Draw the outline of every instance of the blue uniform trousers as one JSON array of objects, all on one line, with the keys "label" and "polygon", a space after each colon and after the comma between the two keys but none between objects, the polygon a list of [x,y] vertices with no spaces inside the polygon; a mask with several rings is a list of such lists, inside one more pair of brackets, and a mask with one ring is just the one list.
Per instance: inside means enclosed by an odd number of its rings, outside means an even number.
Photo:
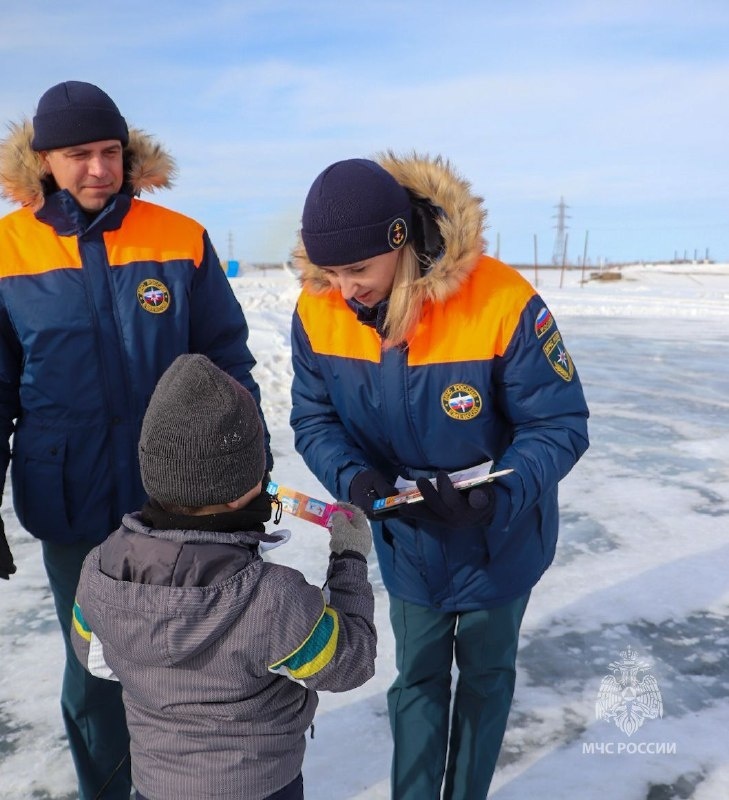
[{"label": "blue uniform trousers", "polygon": [[93,546],[87,543],[60,545],[43,541],[42,545],[44,562],[63,635],[66,651],[66,661],[62,687],[61,702],[62,714],[79,784],[79,800],[129,800],[131,793],[131,778],[128,735],[120,683],[93,677],[78,661],[70,641],[70,631],[74,599],[83,560]]},{"label": "blue uniform trousers", "polygon": [[[390,597],[390,617],[395,639],[397,676],[388,692],[388,707],[394,747],[391,774],[392,800],[441,800],[459,800],[484,800],[487,795],[503,739],[515,685],[515,665],[520,625],[529,599],[528,594],[502,607],[458,613],[443,612]],[[451,711],[451,675],[454,658],[459,672]]]}]

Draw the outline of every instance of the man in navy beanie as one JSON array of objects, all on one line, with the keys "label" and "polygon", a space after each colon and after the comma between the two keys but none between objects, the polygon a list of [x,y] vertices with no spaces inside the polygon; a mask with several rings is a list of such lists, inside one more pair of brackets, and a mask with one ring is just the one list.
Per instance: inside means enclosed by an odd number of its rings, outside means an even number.
[{"label": "man in navy beanie", "polygon": [[[0,194],[21,207],[0,220],[0,246],[4,267],[0,279],[0,476],[11,466],[14,509],[21,526],[42,542],[43,558],[67,650],[61,700],[62,713],[79,782],[79,799],[129,800],[131,790],[128,735],[119,685],[90,676],[77,661],[69,640],[74,598],[84,556],[114,530],[123,514],[141,507],[147,498],[139,474],[137,444],[147,403],[160,376],[181,353],[202,353],[251,392],[260,415],[260,391],[251,374],[255,361],[247,345],[248,326],[205,229],[195,220],[138,198],[140,193],[170,187],[176,168],[173,159],[153,137],[128,125],[114,101],[98,85],[67,80],[48,89],[39,100],[34,118],[9,124],[9,133],[0,143]],[[0,578],[10,579],[17,569],[0,520]],[[272,467],[269,436],[263,423],[267,471]]]}]

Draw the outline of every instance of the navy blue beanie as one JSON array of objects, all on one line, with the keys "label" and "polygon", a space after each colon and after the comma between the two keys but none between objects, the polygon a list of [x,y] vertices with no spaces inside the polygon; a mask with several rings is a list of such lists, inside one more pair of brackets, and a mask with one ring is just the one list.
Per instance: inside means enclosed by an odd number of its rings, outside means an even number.
[{"label": "navy blue beanie", "polygon": [[124,147],[128,142],[128,130],[126,122],[110,97],[97,86],[86,82],[69,81],[52,86],[41,96],[33,122],[34,135],[31,146],[36,152],[106,140],[120,140]]},{"label": "navy blue beanie", "polygon": [[351,159],[333,163],[319,175],[311,186],[304,205],[301,234],[308,258],[314,264],[321,267],[335,267],[358,262],[402,247],[408,239],[411,225],[411,212],[409,195],[390,173],[374,161],[363,159]]}]

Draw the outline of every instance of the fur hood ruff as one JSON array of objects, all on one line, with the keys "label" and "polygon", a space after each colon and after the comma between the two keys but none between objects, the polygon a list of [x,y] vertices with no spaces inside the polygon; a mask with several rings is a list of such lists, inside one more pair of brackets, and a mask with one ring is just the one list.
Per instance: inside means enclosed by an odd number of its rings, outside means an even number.
[{"label": "fur hood ruff", "polygon": [[[410,296],[413,304],[420,306],[426,301],[441,302],[455,293],[459,287],[476,266],[486,246],[484,235],[486,212],[482,205],[482,199],[472,193],[470,183],[458,175],[449,162],[441,157],[420,156],[414,153],[401,158],[389,151],[374,159],[416,197],[426,200],[442,212],[437,222],[444,244],[444,253],[425,270],[412,286]],[[308,257],[299,232],[297,245],[292,254],[294,266],[298,269],[301,286],[314,293],[322,293],[332,289],[324,270],[312,264]]]},{"label": "fur hood ruff", "polygon": [[[10,201],[37,211],[44,204],[47,171],[39,154],[31,148],[33,133],[32,123],[27,119],[19,123],[10,123],[8,136],[0,141],[0,195]],[[123,153],[125,182],[121,192],[126,191],[135,196],[143,191],[150,192],[171,186],[177,172],[175,161],[154,138],[140,129],[129,128],[129,142]]]}]

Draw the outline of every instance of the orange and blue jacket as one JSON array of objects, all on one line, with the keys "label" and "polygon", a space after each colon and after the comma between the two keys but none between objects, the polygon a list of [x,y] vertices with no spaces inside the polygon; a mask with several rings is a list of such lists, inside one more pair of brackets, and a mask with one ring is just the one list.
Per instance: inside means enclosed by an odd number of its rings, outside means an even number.
[{"label": "orange and blue jacket", "polygon": [[376,469],[392,482],[399,476],[411,480],[443,470],[451,472],[493,460],[495,470],[514,469],[497,483],[495,519],[489,527],[455,529],[390,515],[372,525],[383,580],[389,592],[405,601],[449,611],[462,611],[501,605],[530,591],[554,558],[558,528],[557,485],[588,447],[587,408],[582,387],[555,320],[536,290],[514,269],[482,254],[461,271],[459,282],[443,301],[424,301],[420,321],[404,346],[385,348],[377,328],[359,321],[354,305],[344,301],[338,291],[316,291],[306,278],[293,318],[291,338],[294,370],[292,420],[296,447],[314,474],[336,498],[348,500],[351,479],[363,469]]},{"label": "orange and blue jacket", "polygon": [[67,190],[50,194],[37,212],[24,207],[0,219],[0,472],[4,477],[10,457],[8,437],[12,434],[12,485],[15,510],[21,525],[38,538],[64,543],[82,540],[98,543],[117,527],[123,514],[141,507],[147,497],[139,475],[137,448],[145,408],[159,377],[178,355],[188,352],[203,352],[260,398],[259,390],[250,374],[255,362],[247,346],[247,323],[203,227],[187,217],[121,192],[90,222]]}]

